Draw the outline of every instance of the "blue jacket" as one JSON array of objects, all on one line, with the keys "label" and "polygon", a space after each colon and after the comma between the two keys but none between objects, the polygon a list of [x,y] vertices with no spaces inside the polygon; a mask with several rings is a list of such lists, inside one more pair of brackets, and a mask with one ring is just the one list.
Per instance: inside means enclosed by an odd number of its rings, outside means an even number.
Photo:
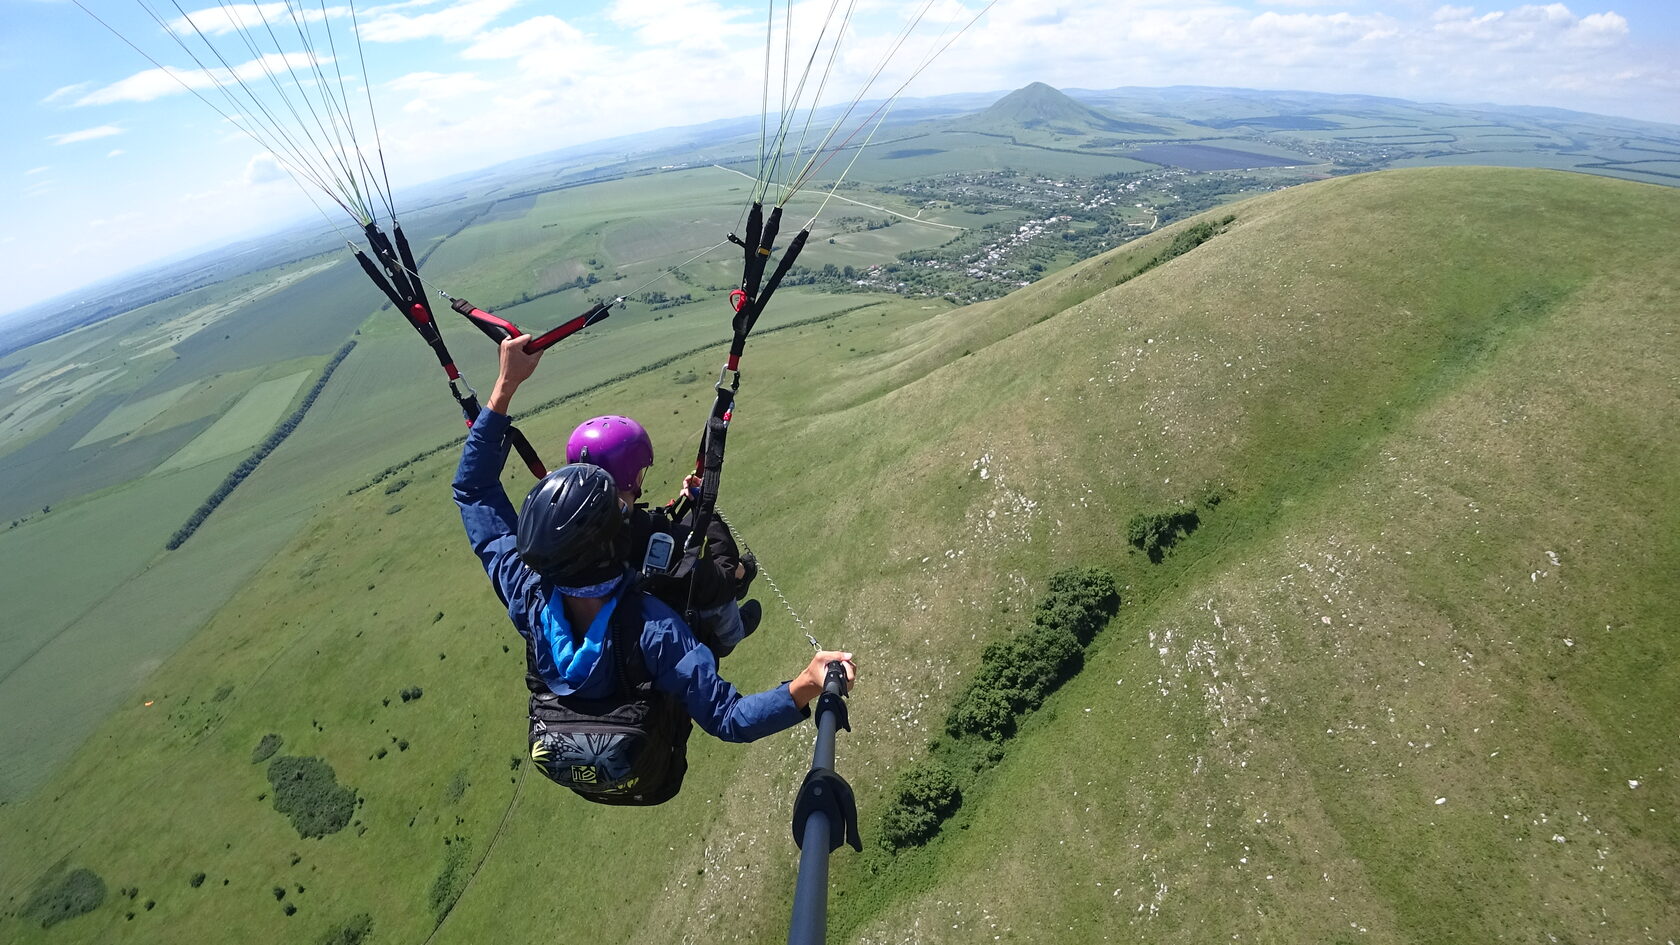
[{"label": "blue jacket", "polygon": [[[718,675],[716,661],[709,649],[697,641],[683,619],[665,604],[644,593],[642,600],[644,623],[641,639],[642,657],[656,688],[679,697],[696,723],[707,732],[726,741],[748,742],[796,725],[806,714],[794,704],[788,685],[745,696]],[[512,423],[508,417],[484,407],[470,430],[453,484],[454,495],[468,537],[517,630],[529,642],[540,626],[537,614],[545,605],[549,589],[536,573],[522,563],[516,552],[517,515],[499,479],[509,448],[507,432]],[[558,680],[551,663],[542,659],[543,647],[538,647],[538,674],[555,694],[597,698],[610,695],[615,686],[610,635],[595,669],[576,688]]]}]

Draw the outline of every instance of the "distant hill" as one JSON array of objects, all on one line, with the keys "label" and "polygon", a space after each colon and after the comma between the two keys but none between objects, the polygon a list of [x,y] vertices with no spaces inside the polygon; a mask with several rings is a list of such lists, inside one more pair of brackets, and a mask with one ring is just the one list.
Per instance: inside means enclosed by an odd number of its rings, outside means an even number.
[{"label": "distant hill", "polygon": [[1071,135],[1107,134],[1170,134],[1170,130],[1159,124],[1124,120],[1079,102],[1047,84],[1036,82],[1008,94],[981,112],[952,120],[951,128],[961,130],[992,130],[1020,128]]}]

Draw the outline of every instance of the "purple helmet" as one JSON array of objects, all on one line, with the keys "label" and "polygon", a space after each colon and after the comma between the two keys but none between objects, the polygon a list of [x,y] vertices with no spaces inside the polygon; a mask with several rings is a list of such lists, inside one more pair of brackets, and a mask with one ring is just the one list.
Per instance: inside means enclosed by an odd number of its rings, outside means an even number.
[{"label": "purple helmet", "polygon": [[591,419],[578,426],[569,437],[566,452],[568,463],[586,463],[601,467],[611,475],[619,490],[633,492],[637,498],[642,494],[641,481],[644,470],[653,464],[654,454],[651,440],[643,427],[636,421],[626,416],[608,415]]}]

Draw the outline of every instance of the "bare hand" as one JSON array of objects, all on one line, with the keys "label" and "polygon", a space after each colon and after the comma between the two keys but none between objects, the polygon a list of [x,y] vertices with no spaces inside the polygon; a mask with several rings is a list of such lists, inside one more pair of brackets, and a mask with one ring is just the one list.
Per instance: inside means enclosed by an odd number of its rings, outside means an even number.
[{"label": "bare hand", "polygon": [[808,666],[789,684],[790,692],[797,707],[804,708],[822,692],[827,673],[829,663],[839,662],[845,673],[845,686],[847,693],[851,690],[858,674],[852,653],[839,651],[821,651],[816,654]]},{"label": "bare hand", "polygon": [[544,352],[528,353],[523,349],[532,337],[527,333],[501,341],[499,349],[499,375],[486,406],[498,413],[509,414],[512,396],[520,384],[531,376]]},{"label": "bare hand", "polygon": [[544,352],[527,353],[524,346],[531,341],[531,336],[527,333],[501,341],[499,351],[499,382],[509,384],[515,387],[530,377],[535,370]]}]

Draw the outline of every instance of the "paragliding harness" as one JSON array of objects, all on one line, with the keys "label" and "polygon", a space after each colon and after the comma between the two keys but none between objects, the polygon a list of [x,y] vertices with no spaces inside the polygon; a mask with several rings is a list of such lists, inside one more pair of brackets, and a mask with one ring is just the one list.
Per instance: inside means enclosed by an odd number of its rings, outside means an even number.
[{"label": "paragliding harness", "polygon": [[[389,237],[371,222],[362,229],[378,261],[377,265],[358,247],[353,252],[367,275],[430,346],[448,378],[449,390],[470,428],[481,410],[476,393],[457,366],[443,341],[421,283],[413,254],[400,226],[394,223]],[[465,300],[446,296],[453,307],[496,343],[523,333],[513,322],[477,308]],[[537,337],[526,344],[526,351],[535,353],[610,315],[611,303],[597,302],[588,311]],[[547,469],[525,435],[516,427],[509,427],[509,440],[535,478],[545,477]]]},{"label": "paragliding harness", "polygon": [[531,759],[545,776],[591,802],[620,806],[653,806],[677,795],[687,770],[686,748],[691,722],[677,697],[656,689],[644,663],[640,643],[643,624],[641,593],[633,579],[608,620],[617,691],[605,699],[584,699],[553,694],[537,675],[535,664],[536,633],[532,635],[526,647]]},{"label": "paragliding harness", "polygon": [[[802,229],[787,246],[768,281],[763,278],[780,228],[782,207],[774,207],[766,220],[760,202],[754,202],[749,209],[744,239],[731,232],[728,239],[744,250],[743,276],[740,287],[729,294],[735,313],[732,323],[733,334],[729,354],[715,384],[715,398],[697,452],[695,472],[701,481],[699,495],[671,509],[674,519],[687,514],[687,503],[692,502],[693,522],[683,554],[698,559],[704,555],[709,527],[716,513],[727,435],[741,381],[740,362],[747,338],[773,294],[798,257],[809,236],[809,228]],[[684,618],[692,626],[696,625],[695,578],[691,575]]]}]

